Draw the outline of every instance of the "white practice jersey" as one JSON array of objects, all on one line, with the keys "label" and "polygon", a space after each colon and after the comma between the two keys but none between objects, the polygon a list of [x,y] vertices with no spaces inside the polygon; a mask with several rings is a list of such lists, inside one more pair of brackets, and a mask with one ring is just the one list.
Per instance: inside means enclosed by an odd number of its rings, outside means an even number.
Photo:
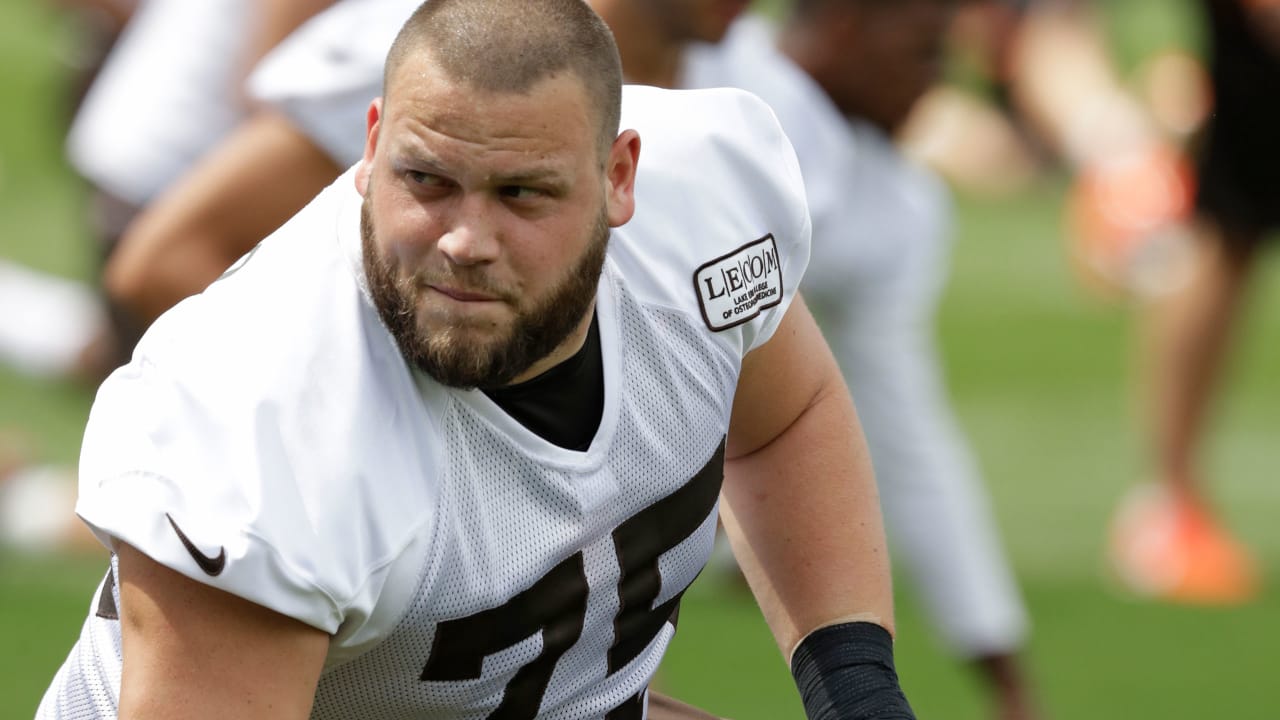
[{"label": "white practice jersey", "polygon": [[[606,400],[599,429],[585,453],[558,448],[528,431],[481,393],[443,387],[407,366],[368,297],[360,255],[358,194],[349,171],[216,283],[163,316],[140,343],[133,360],[102,385],[84,438],[78,512],[107,544],[128,543],[176,571],[322,629],[333,637],[315,701],[314,718],[643,718],[647,685],[673,633],[677,600],[702,567],[712,547],[726,433],[743,356],[770,338],[791,302],[808,259],[809,222],[796,158],[768,108],[755,97],[736,90],[671,91],[630,86],[625,94],[623,123],[643,136],[635,219],[613,232],[597,299]],[[118,592],[109,574],[74,649],[44,699],[38,718],[115,718],[121,666]]]}]

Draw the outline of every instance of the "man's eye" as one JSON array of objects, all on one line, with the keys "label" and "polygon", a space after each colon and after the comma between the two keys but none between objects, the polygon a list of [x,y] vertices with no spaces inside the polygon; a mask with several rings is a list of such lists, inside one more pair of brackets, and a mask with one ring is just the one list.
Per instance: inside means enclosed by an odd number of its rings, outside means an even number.
[{"label": "man's eye", "polygon": [[413,170],[408,170],[404,172],[408,179],[415,184],[426,186],[438,186],[444,183],[444,179],[437,175],[423,171]]},{"label": "man's eye", "polygon": [[543,196],[545,193],[539,189],[526,186],[512,185],[500,187],[499,192],[502,196],[514,199],[532,199]]}]

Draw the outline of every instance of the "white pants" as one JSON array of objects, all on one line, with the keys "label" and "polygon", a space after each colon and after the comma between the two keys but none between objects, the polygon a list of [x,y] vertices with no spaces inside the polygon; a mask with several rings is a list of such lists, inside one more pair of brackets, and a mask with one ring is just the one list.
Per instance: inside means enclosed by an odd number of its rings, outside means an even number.
[{"label": "white pants", "polygon": [[251,32],[249,0],[142,0],[88,92],[68,134],[67,151],[72,165],[96,186],[136,206],[143,206],[180,176],[244,117],[240,86],[247,69],[241,66]]}]

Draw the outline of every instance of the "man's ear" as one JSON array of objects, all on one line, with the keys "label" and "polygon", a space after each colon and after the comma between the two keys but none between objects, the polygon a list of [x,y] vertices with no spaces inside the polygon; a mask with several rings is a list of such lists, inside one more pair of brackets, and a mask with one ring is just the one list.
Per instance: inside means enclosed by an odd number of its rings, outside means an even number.
[{"label": "man's ear", "polygon": [[605,166],[607,219],[610,227],[618,227],[629,221],[635,212],[634,188],[640,148],[640,135],[634,130],[625,130],[615,140],[610,150]]},{"label": "man's ear", "polygon": [[367,130],[366,141],[363,154],[355,173],[355,182],[356,188],[361,195],[366,195],[375,154],[380,127],[381,113],[384,99],[380,97],[373,100],[367,112]]}]

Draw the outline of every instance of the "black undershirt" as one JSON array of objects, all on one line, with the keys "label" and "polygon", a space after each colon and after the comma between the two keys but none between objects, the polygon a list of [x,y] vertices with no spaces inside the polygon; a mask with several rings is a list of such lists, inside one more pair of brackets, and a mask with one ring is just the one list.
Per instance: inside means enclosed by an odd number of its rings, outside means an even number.
[{"label": "black undershirt", "polygon": [[604,383],[598,318],[593,314],[588,334],[581,349],[571,357],[541,374],[523,383],[482,391],[508,414],[528,429],[549,442],[567,449],[581,451],[588,449],[602,418],[604,403]]}]

